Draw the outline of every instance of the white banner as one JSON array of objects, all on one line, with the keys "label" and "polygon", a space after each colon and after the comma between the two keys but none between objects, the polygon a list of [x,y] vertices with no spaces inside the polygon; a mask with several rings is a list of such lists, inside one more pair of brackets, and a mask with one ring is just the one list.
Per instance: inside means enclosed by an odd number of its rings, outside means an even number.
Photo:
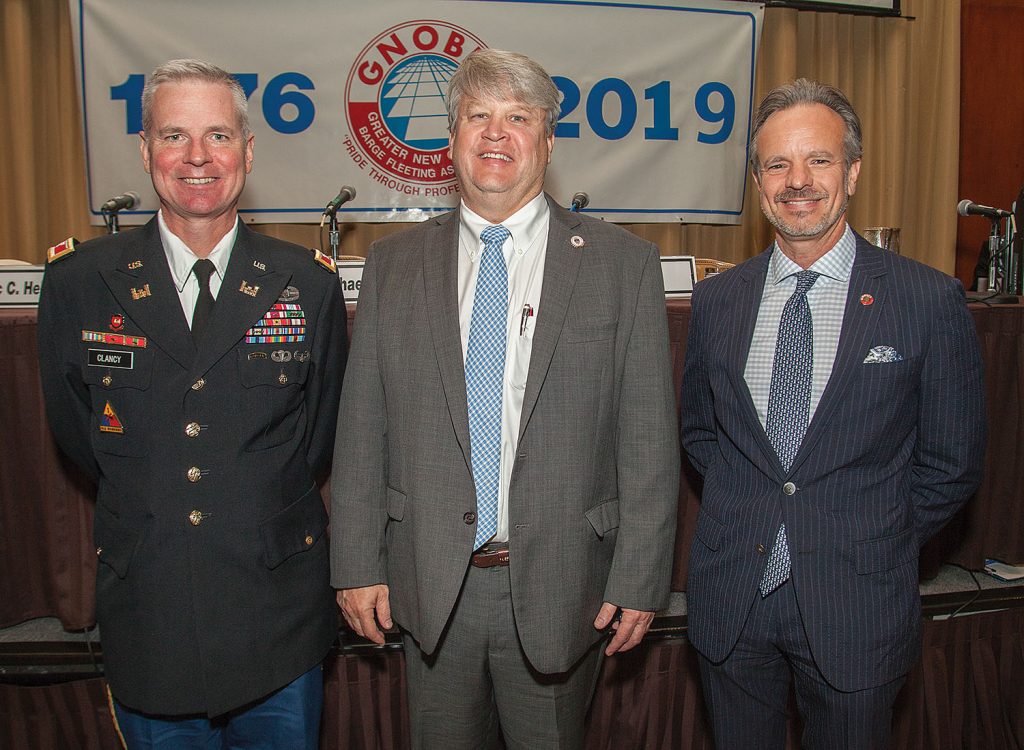
[{"label": "white banner", "polygon": [[355,221],[417,221],[455,206],[458,195],[447,150],[446,84],[462,59],[479,46],[509,49],[532,56],[552,75],[565,97],[546,189],[565,205],[578,190],[590,194],[589,213],[617,222],[689,222],[737,224],[742,213],[755,66],[764,9],[759,4],[713,0],[644,3],[499,0],[380,0],[364,3],[312,0],[273,3],[248,0],[69,0],[76,42],[86,146],[89,201],[95,224],[102,223],[98,207],[109,197],[133,190],[142,197],[136,210],[121,212],[121,224],[144,223],[159,205],[138,155],[142,88],[147,74],[168,59],[195,56],[236,74],[250,98],[250,118],[256,138],[255,166],[239,205],[244,221],[314,223],[343,183],[356,187],[357,197],[338,211],[340,219]]}]

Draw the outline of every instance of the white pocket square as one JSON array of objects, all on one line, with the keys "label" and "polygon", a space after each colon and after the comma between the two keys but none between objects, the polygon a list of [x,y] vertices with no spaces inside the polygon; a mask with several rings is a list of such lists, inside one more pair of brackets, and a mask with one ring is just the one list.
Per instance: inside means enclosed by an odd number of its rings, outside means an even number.
[{"label": "white pocket square", "polygon": [[889,363],[898,362],[903,360],[903,356],[890,346],[884,345],[880,345],[870,349],[867,356],[864,360],[864,364],[877,363]]}]

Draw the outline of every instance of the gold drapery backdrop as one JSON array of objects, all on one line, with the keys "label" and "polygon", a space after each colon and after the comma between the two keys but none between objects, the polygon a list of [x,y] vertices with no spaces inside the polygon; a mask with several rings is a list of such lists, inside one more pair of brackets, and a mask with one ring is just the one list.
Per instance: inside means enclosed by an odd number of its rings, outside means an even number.
[{"label": "gold drapery backdrop", "polygon": [[[955,254],[959,119],[960,1],[902,0],[904,18],[888,18],[770,8],[766,10],[756,75],[755,100],[759,100],[771,87],[802,75],[836,85],[848,94],[864,123],[865,156],[856,196],[851,201],[849,220],[856,229],[874,226],[900,226],[902,253],[949,273],[954,271]],[[0,256],[42,263],[46,248],[72,234],[82,240],[101,234],[104,228],[90,226],[85,185],[84,148],[67,0],[0,0],[0,241]],[[771,228],[760,214],[755,186],[749,179],[742,225],[731,227],[705,225],[633,224],[626,227],[659,245],[662,254],[685,254],[738,262],[754,255],[772,240]],[[344,224],[343,252],[364,255],[371,242],[405,224]],[[255,227],[262,232],[310,246],[320,246],[317,225],[274,224]],[[259,143],[257,139],[255,168],[259,170]],[[124,156],[139,161],[137,151]],[[208,56],[216,63],[216,50]]]}]

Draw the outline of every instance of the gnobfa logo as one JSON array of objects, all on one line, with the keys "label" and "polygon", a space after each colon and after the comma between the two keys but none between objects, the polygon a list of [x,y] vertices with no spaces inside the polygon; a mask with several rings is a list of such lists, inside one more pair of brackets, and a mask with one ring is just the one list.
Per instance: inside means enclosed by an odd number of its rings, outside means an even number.
[{"label": "gnobfa logo", "polygon": [[443,21],[420,20],[408,22],[385,30],[362,50],[350,72],[346,87],[346,112],[350,133],[344,144],[357,163],[378,182],[407,194],[444,195],[454,191],[454,172],[447,152],[448,140],[446,99],[449,81],[460,63],[469,54],[485,44],[467,30]]}]

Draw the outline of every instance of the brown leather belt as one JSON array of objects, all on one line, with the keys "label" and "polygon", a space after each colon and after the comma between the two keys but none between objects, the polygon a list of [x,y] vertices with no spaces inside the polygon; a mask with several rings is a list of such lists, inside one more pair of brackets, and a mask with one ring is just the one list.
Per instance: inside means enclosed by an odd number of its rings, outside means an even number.
[{"label": "brown leather belt", "polygon": [[471,565],[480,568],[488,568],[498,566],[509,566],[509,549],[507,543],[487,543],[471,556]]}]

